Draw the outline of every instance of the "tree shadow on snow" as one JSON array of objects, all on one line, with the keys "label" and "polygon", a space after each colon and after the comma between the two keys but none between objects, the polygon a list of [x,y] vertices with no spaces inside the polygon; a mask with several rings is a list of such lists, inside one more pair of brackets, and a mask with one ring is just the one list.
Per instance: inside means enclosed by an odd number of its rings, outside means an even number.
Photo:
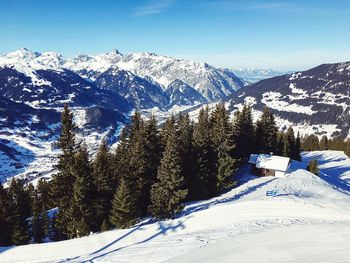
[{"label": "tree shadow on snow", "polygon": [[[114,245],[120,241],[133,233],[140,230],[144,230],[142,227],[149,224],[153,223],[156,221],[154,219],[150,219],[143,223],[142,223],[120,237],[98,250],[91,253],[90,256],[94,256],[94,257],[87,260],[81,262],[92,262],[97,259],[105,256],[119,251],[123,249],[146,243],[150,241],[159,236],[165,236],[170,232],[174,232],[179,229],[181,230],[186,228],[184,222],[188,220],[190,217],[185,218],[187,219],[182,220],[178,220],[178,222],[174,223],[171,220],[170,222],[162,221],[157,222],[158,228],[156,233],[155,233],[149,237],[143,240],[130,245],[120,247],[104,253],[97,255],[95,255],[99,253]],[[74,259],[69,259],[72,260]]]},{"label": "tree shadow on snow", "polygon": [[222,199],[216,199],[212,201],[205,203],[201,203],[197,205],[192,206],[186,209],[182,214],[183,215],[189,215],[195,212],[196,212],[208,209],[212,206],[218,205],[235,201],[243,197],[244,196],[254,192],[258,189],[266,185],[275,180],[277,179],[273,177],[273,179],[256,185],[248,188],[242,191],[235,195]]},{"label": "tree shadow on snow", "polygon": [[[345,165],[340,164],[336,166],[336,162],[341,162],[349,159],[345,156],[331,156],[318,152],[320,153],[309,154],[303,155],[303,161],[304,169],[306,169],[306,166],[309,161],[315,159],[318,161],[320,172],[319,177],[327,182],[333,186],[338,190],[348,193],[350,192],[350,167]],[[335,164],[334,166],[326,167],[321,167],[324,165],[330,165],[331,162],[334,162]],[[342,177],[346,174],[344,173],[349,173],[349,178],[347,179]]]},{"label": "tree shadow on snow", "polygon": [[17,246],[13,246],[1,247],[0,245],[0,254],[8,250],[15,248]]}]

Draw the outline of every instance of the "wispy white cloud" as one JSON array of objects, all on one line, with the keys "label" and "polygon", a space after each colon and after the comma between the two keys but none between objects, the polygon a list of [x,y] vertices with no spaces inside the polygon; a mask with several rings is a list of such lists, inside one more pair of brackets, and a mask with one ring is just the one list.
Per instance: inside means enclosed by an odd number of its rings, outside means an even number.
[{"label": "wispy white cloud", "polygon": [[157,14],[164,12],[167,10],[174,4],[175,0],[154,0],[144,5],[135,7],[132,14],[134,16],[145,16]]},{"label": "wispy white cloud", "polygon": [[223,0],[209,0],[198,5],[198,7],[215,9],[224,11],[239,10],[264,10],[266,11],[295,9],[299,6],[294,2],[278,1],[274,1],[262,3],[258,1],[245,1]]}]

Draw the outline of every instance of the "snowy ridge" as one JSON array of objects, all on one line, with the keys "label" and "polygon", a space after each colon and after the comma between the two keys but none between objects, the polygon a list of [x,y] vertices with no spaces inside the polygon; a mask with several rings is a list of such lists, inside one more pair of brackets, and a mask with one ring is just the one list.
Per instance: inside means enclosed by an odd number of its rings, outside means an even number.
[{"label": "snowy ridge", "polygon": [[[350,160],[342,152],[332,151],[303,153],[303,163],[293,163],[287,176],[279,178],[269,177],[257,178],[249,172],[249,167],[244,167],[238,172],[239,186],[218,197],[203,201],[187,204],[183,213],[175,219],[157,222],[147,219],[132,228],[123,230],[114,230],[82,238],[53,243],[29,245],[10,248],[0,248],[0,262],[32,261],[37,262],[86,262],[199,262],[302,262],[345,262],[350,255],[348,244],[350,240],[350,181]],[[303,169],[311,158],[317,158],[320,164],[321,174],[319,178]],[[268,190],[275,190],[279,193],[274,197],[265,196]]]},{"label": "snowy ridge", "polygon": [[349,137],[350,122],[348,120],[350,112],[350,97],[349,93],[350,87],[350,62],[343,63],[327,64],[321,65],[306,71],[302,71],[266,79],[250,85],[240,90],[225,100],[228,105],[228,109],[233,112],[245,103],[250,103],[253,108],[253,112],[257,116],[261,114],[263,107],[267,106],[271,109],[275,116],[279,127],[282,129],[291,125],[302,134],[315,134],[319,136],[325,135],[330,136],[340,136]]},{"label": "snowy ridge", "polygon": [[169,84],[178,79],[184,82],[199,92],[209,101],[220,99],[234,92],[243,86],[242,81],[231,72],[227,72],[204,63],[199,63],[187,60],[181,60],[169,57],[146,52],[140,53],[133,53],[125,55],[116,50],[103,54],[91,56],[85,54],[81,54],[72,59],[65,58],[61,55],[54,52],[39,53],[30,51],[26,49],[20,49],[20,50],[0,56],[0,67],[5,66],[12,67],[30,77],[39,85],[49,85],[36,74],[36,70],[56,70],[69,69],[77,73],[82,77],[91,81],[95,81],[98,76],[112,67],[117,67],[125,71],[129,71],[138,76],[144,78],[150,78],[165,90]]}]

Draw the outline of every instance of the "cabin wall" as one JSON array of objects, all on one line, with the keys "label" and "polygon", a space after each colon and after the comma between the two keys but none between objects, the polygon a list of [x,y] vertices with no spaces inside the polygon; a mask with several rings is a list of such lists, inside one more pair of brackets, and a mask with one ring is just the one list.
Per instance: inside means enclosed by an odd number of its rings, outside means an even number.
[{"label": "cabin wall", "polygon": [[284,177],[285,176],[285,172],[281,171],[275,171],[275,177]]}]

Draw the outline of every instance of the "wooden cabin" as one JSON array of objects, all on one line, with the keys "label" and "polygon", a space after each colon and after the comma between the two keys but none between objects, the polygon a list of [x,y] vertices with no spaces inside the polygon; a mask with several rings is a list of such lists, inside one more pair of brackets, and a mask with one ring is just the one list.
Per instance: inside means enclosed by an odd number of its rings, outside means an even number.
[{"label": "wooden cabin", "polygon": [[255,173],[260,176],[271,176],[280,177],[284,176],[289,168],[291,161],[291,159],[287,157],[280,156],[268,154],[251,154],[248,162],[253,166],[254,170]]}]

